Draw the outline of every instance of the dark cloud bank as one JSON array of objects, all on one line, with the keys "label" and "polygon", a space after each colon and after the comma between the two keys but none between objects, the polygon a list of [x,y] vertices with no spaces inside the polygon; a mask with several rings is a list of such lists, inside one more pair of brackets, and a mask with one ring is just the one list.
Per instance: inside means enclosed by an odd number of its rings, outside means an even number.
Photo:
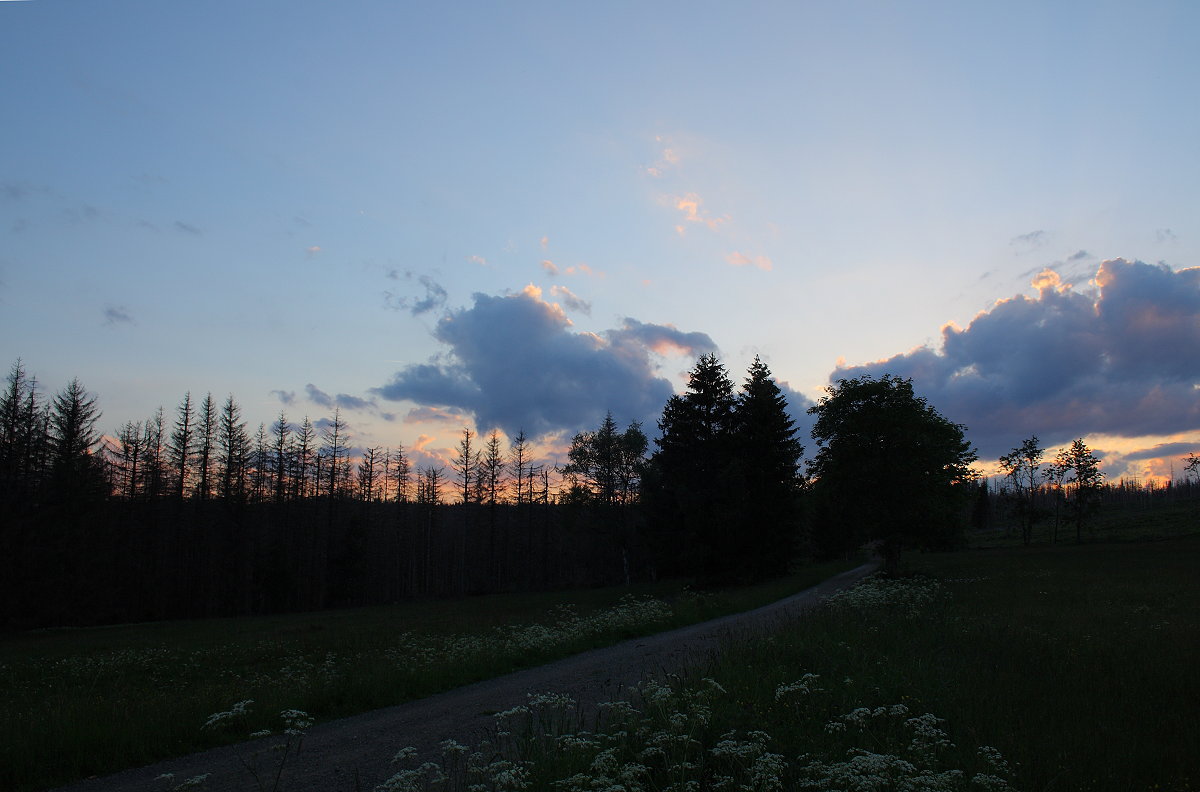
[{"label": "dark cloud bank", "polygon": [[[1200,428],[1200,268],[1173,271],[1170,267],[1118,259],[1102,262],[1094,278],[1099,290],[1074,290],[1048,270],[1034,279],[1037,297],[1017,296],[1000,302],[962,329],[946,326],[939,349],[925,347],[878,362],[835,369],[830,380],[883,373],[912,378],[917,391],[949,419],[964,424],[983,459],[995,459],[1035,433],[1046,447],[1091,434],[1125,436],[1168,435]],[[660,373],[652,353],[674,353],[689,357],[717,350],[709,335],[625,318],[620,327],[598,335],[575,331],[561,308],[533,289],[504,296],[474,295],[474,306],[447,312],[432,331],[448,351],[423,364],[406,366],[373,395],[472,414],[481,429],[497,427],[511,435],[522,429],[530,435],[595,428],[609,409],[620,423],[641,419],[651,435],[673,387]],[[811,454],[809,399],[780,382],[801,437]]]},{"label": "dark cloud bank", "polygon": [[561,430],[573,431],[597,427],[609,409],[620,423],[643,420],[649,433],[673,389],[671,382],[658,375],[651,352],[675,352],[692,355],[716,351],[712,339],[704,333],[684,333],[672,327],[625,319],[622,326],[599,335],[575,331],[559,305],[543,301],[537,289],[504,296],[475,294],[473,307],[448,312],[434,328],[434,336],[449,347],[449,352],[424,364],[411,365],[396,373],[391,382],[372,391],[383,398],[451,408],[474,415],[480,429],[499,428],[510,436],[523,429],[531,437]]},{"label": "dark cloud bank", "polygon": [[924,347],[877,363],[836,369],[830,380],[887,373],[912,378],[919,393],[951,420],[965,424],[983,459],[996,458],[1033,433],[1047,446],[1095,433],[1129,437],[1190,431],[1200,427],[1200,267],[1175,271],[1168,266],[1116,259],[1103,262],[1096,276],[1098,294],[1084,294],[1060,283],[1051,272],[1034,280],[1040,292],[1036,298],[1020,296],[997,303],[991,310],[976,317],[965,330],[946,326],[939,351]]}]

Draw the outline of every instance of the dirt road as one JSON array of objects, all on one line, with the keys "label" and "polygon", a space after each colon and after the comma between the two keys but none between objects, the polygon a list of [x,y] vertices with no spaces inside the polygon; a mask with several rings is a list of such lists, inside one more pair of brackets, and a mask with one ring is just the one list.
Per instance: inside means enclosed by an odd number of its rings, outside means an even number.
[{"label": "dirt road", "polygon": [[[846,588],[876,569],[874,564],[866,564],[778,602],[753,610],[579,654],[550,664],[509,674],[412,702],[322,724],[305,735],[301,752],[288,758],[279,792],[368,792],[395,772],[390,760],[400,748],[412,745],[425,757],[436,758],[438,743],[450,737],[468,745],[478,740],[492,723],[491,714],[524,703],[529,693],[563,692],[585,705],[614,700],[649,676],[673,672],[716,651],[723,640],[765,632],[805,611],[839,588]],[[163,792],[173,785],[157,779],[163,773],[174,773],[174,784],[206,772],[211,775],[199,789],[220,792],[256,792],[260,787],[242,763],[262,751],[258,765],[268,771],[274,760],[268,749],[282,738],[272,737],[228,746],[62,787],[58,792]],[[265,789],[272,789],[274,773],[265,773]]]}]

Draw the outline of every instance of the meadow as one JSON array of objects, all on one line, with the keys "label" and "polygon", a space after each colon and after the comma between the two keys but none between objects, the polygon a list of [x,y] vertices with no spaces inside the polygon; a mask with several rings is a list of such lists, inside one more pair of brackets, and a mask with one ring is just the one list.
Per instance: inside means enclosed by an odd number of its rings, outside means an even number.
[{"label": "meadow", "polygon": [[643,683],[640,697],[605,708],[598,720],[582,722],[574,703],[547,692],[498,717],[490,746],[443,745],[441,757],[418,757],[401,750],[396,774],[384,788],[396,792],[437,789],[686,792],[693,790],[988,790],[1191,791],[1200,788],[1200,683],[1195,672],[1200,653],[1200,535],[1169,540],[922,555],[908,557],[907,576],[890,580],[873,578],[768,638],[725,648],[719,660],[682,678]]},{"label": "meadow", "polygon": [[[41,630],[0,637],[0,790],[36,790],[242,739],[251,732],[278,727],[276,712],[297,709],[321,721],[395,704],[600,646],[756,607],[795,593],[859,562],[807,566],[793,576],[760,585],[698,593],[675,581],[625,587],[408,602],[392,606],[251,618],[146,623],[98,628]],[[239,720],[238,729],[201,729],[208,717],[248,698],[256,702],[250,715]]]},{"label": "meadow", "polygon": [[[1168,513],[1156,532],[1150,520],[1110,520],[1085,544],[985,547],[954,553],[907,554],[897,579],[873,578],[767,637],[725,647],[719,658],[680,677],[645,681],[632,700],[604,705],[594,719],[557,691],[545,691],[497,716],[490,744],[466,746],[447,740],[438,756],[417,756],[398,743],[395,776],[381,788],[395,792],[523,790],[667,792],[698,790],[1122,790],[1193,792],[1200,788],[1200,677],[1200,542],[1194,509]],[[0,788],[30,790],[201,748],[278,726],[277,712],[293,708],[321,720],[390,704],[600,645],[751,607],[793,593],[852,564],[805,568],[802,576],[749,588],[697,595],[678,584],[439,601],[344,612],[27,633],[0,643],[0,685],[7,707],[0,725]],[[205,719],[224,710],[235,728],[204,729]],[[232,702],[255,700],[246,716],[228,711]]]}]

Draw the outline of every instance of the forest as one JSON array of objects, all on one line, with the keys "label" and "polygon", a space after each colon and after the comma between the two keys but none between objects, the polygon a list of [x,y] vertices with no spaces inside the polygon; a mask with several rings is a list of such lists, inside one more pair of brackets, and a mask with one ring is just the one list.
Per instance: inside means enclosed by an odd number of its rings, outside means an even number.
[{"label": "forest", "polygon": [[506,442],[495,429],[483,437],[465,428],[449,466],[412,466],[402,447],[353,449],[348,426],[338,411],[318,430],[307,416],[295,423],[282,410],[271,425],[250,429],[235,398],[185,395],[170,415],[161,406],[150,417],[102,434],[100,401],[76,379],[49,397],[18,360],[7,374],[0,406],[0,630],[286,612],[395,602],[406,599],[619,584],[668,577],[691,578],[700,587],[750,582],[783,575],[799,560],[847,555],[869,542],[891,567],[903,549],[955,548],[967,531],[1007,526],[1029,544],[1040,521],[1079,541],[1100,504],[1196,495],[1191,483],[1158,489],[1107,483],[1082,439],[1047,464],[1034,437],[1000,460],[1005,475],[990,485],[971,470],[975,455],[963,431],[913,392],[911,381],[889,377],[841,380],[813,407],[815,452],[807,462],[784,398],[766,365],[756,358],[739,389],[716,356],[705,355],[690,372],[688,388],[665,403],[653,442],[639,423],[620,428],[610,413],[596,429],[577,434],[561,467],[534,460],[531,440],[522,432]]}]

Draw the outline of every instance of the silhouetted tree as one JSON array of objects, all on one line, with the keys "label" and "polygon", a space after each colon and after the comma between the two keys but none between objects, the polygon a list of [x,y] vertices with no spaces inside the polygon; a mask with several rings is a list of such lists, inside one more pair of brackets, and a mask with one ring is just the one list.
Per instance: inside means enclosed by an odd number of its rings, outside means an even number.
[{"label": "silhouetted tree", "polygon": [[285,412],[281,410],[271,429],[272,437],[272,471],[273,497],[276,504],[281,503],[287,498],[287,490],[289,459],[289,449],[291,445],[291,427],[287,420]]},{"label": "silhouetted tree", "polygon": [[39,485],[49,441],[48,422],[48,406],[41,402],[36,378],[26,375],[22,361],[18,359],[10,370],[4,391],[0,396],[0,503],[8,503],[10,507],[27,500]]},{"label": "silhouetted tree", "polygon": [[178,405],[176,417],[167,449],[167,458],[173,472],[175,495],[178,500],[182,500],[186,491],[190,462],[196,435],[195,412],[189,392],[185,393],[183,401]]},{"label": "silhouetted tree", "polygon": [[137,498],[140,481],[140,465],[143,459],[144,439],[142,423],[129,421],[117,433],[116,466],[120,480],[120,490],[128,500]]},{"label": "silhouetted tree", "polygon": [[394,453],[392,460],[391,474],[393,486],[393,493],[395,502],[401,504],[408,503],[411,496],[410,463],[403,451],[402,447],[398,447]]},{"label": "silhouetted tree", "polygon": [[231,393],[225,401],[218,417],[218,461],[220,472],[220,496],[227,501],[242,501],[246,494],[246,477],[250,451],[249,440],[246,430],[246,424],[241,418],[241,409]]},{"label": "silhouetted tree", "polygon": [[358,497],[365,502],[372,502],[376,500],[378,495],[377,491],[381,464],[382,460],[379,447],[373,447],[365,449],[357,467],[357,481]]},{"label": "silhouetted tree", "polygon": [[1036,436],[1031,436],[999,460],[1002,473],[1011,481],[1013,498],[1016,504],[1021,528],[1023,544],[1027,545],[1031,543],[1034,525],[1038,516],[1035,498],[1039,484],[1039,473],[1044,452],[1040,446]]},{"label": "silhouetted tree", "polygon": [[568,453],[568,463],[561,472],[571,481],[575,496],[589,502],[610,506],[631,504],[636,498],[638,481],[648,442],[638,422],[632,423],[624,432],[620,432],[610,410],[598,430],[576,433]]},{"label": "silhouetted tree", "polygon": [[462,504],[468,504],[472,502],[472,488],[480,462],[480,456],[478,451],[471,442],[475,434],[468,429],[464,427],[462,438],[458,444],[455,456],[450,465],[457,475],[458,487]]},{"label": "silhouetted tree", "polygon": [[865,540],[879,540],[887,573],[895,573],[903,545],[944,546],[957,542],[961,537],[964,499],[970,494],[966,484],[975,477],[969,466],[977,457],[964,436],[964,427],[949,421],[913,391],[911,380],[884,375],[880,380],[867,376],[837,381],[809,412],[818,417],[811,433],[819,447],[809,467],[818,501],[818,537],[826,553],[853,548]]},{"label": "silhouetted tree", "polygon": [[308,496],[309,492],[308,484],[310,472],[314,466],[314,458],[316,446],[316,435],[314,427],[309,418],[305,415],[292,440],[291,447],[293,486],[295,499],[302,499]]},{"label": "silhouetted tree", "polygon": [[96,428],[100,413],[95,399],[76,378],[55,396],[51,404],[50,421],[50,456],[52,497],[58,500],[71,501],[88,500],[102,493],[103,481],[101,464],[95,453],[99,444],[99,435]]},{"label": "silhouetted tree", "polygon": [[731,571],[726,564],[725,549],[735,539],[730,535],[737,504],[729,477],[735,421],[734,385],[716,355],[703,355],[690,373],[686,392],[669,398],[659,422],[660,436],[656,441],[658,448],[646,470],[646,496],[658,558],[667,571],[698,574],[703,581],[711,583],[727,579]]},{"label": "silhouetted tree", "polygon": [[515,502],[519,507],[524,499],[524,484],[527,470],[530,464],[529,447],[528,438],[522,428],[510,442],[508,463],[515,486]]},{"label": "silhouetted tree", "polygon": [[251,456],[252,460],[252,484],[253,502],[262,503],[266,498],[269,466],[270,466],[270,450],[267,440],[267,431],[264,423],[260,422],[259,426],[254,438],[253,448]]},{"label": "silhouetted tree", "polygon": [[331,499],[337,497],[345,478],[345,468],[348,463],[349,447],[349,439],[345,422],[340,418],[340,408],[336,408],[333,418],[322,430],[323,445],[319,453],[325,467],[325,473],[328,484],[327,493]]},{"label": "silhouetted tree", "polygon": [[1076,531],[1076,542],[1082,542],[1082,531],[1097,505],[1104,479],[1104,474],[1099,468],[1099,460],[1080,437],[1056,456],[1055,464],[1062,473],[1062,480],[1068,491],[1068,501]]},{"label": "silhouetted tree", "polygon": [[163,408],[160,406],[152,416],[145,422],[144,437],[145,462],[144,467],[145,492],[148,497],[156,498],[163,494],[166,475],[165,464],[165,421]]},{"label": "silhouetted tree", "polygon": [[798,525],[799,467],[804,448],[797,438],[795,426],[787,411],[787,400],[773,379],[769,368],[756,356],[748,371],[746,380],[736,402],[734,413],[733,463],[730,475],[740,497],[737,519],[740,537],[735,545],[729,548],[729,563],[740,566],[735,575],[742,579],[776,576],[786,573],[794,548]]},{"label": "silhouetted tree", "polygon": [[197,433],[197,441],[196,494],[199,499],[208,499],[212,493],[213,466],[216,459],[216,448],[218,419],[217,410],[210,391],[202,403],[198,414]]}]

